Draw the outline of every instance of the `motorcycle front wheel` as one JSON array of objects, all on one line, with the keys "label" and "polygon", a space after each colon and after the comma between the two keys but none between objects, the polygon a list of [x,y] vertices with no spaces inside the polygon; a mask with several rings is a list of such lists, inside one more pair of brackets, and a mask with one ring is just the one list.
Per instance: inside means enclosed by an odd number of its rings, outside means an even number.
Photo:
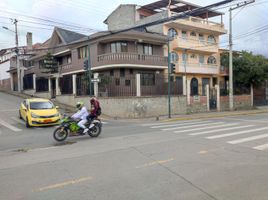
[{"label": "motorcycle front wheel", "polygon": [[94,126],[89,130],[88,134],[92,137],[98,137],[100,135],[101,131],[101,124],[97,123],[94,123]]},{"label": "motorcycle front wheel", "polygon": [[59,128],[56,128],[53,134],[54,139],[59,142],[64,141],[68,136],[68,132],[64,129],[61,127],[57,127]]}]

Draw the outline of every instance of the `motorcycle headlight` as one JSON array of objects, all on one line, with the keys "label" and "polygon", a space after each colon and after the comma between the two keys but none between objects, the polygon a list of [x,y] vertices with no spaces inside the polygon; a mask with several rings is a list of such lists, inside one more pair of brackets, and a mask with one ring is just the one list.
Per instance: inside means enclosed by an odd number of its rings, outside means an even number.
[{"label": "motorcycle headlight", "polygon": [[31,113],[31,117],[35,118],[39,118],[39,116],[33,113]]}]

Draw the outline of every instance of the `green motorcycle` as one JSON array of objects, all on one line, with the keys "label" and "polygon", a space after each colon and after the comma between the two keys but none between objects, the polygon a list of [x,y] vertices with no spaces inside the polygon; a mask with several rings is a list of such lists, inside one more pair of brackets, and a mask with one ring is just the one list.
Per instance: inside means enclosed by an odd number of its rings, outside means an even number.
[{"label": "green motorcycle", "polygon": [[[69,136],[69,137],[85,135],[85,133],[83,133],[83,129],[82,129],[78,126],[78,122],[80,121],[75,120],[68,116],[64,115],[63,119],[61,120],[60,124],[54,131],[53,136],[56,141],[60,142],[66,140],[67,137]],[[85,125],[89,130],[88,130],[87,134],[92,137],[97,137],[100,135],[102,128],[102,124],[100,119],[98,118],[96,118],[92,120],[93,127],[89,128],[90,123],[89,125],[88,121]]]}]

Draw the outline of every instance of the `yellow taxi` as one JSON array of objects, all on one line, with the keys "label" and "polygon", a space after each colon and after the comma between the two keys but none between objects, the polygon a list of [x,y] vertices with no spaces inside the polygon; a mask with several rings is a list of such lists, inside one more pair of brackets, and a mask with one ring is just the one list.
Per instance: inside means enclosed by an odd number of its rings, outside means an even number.
[{"label": "yellow taxi", "polygon": [[52,102],[47,99],[35,98],[31,99],[26,99],[21,103],[19,111],[19,117],[25,121],[26,127],[37,126],[41,126],[56,125],[59,123],[60,119],[60,115],[57,109],[58,107],[53,104]]}]

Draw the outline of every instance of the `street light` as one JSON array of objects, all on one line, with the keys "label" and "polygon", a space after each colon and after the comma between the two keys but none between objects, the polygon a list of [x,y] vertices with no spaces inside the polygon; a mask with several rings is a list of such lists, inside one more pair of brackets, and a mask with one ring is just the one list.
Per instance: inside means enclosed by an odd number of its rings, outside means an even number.
[{"label": "street light", "polygon": [[15,19],[14,18],[15,31],[9,29],[8,27],[2,26],[2,28],[11,32],[15,33],[16,50],[16,52],[15,50],[17,57],[17,72],[18,82],[17,80],[18,86],[18,92],[21,92],[21,84],[20,71],[19,60],[18,56],[19,57],[18,45],[18,41],[17,26],[17,22],[19,22]]}]

